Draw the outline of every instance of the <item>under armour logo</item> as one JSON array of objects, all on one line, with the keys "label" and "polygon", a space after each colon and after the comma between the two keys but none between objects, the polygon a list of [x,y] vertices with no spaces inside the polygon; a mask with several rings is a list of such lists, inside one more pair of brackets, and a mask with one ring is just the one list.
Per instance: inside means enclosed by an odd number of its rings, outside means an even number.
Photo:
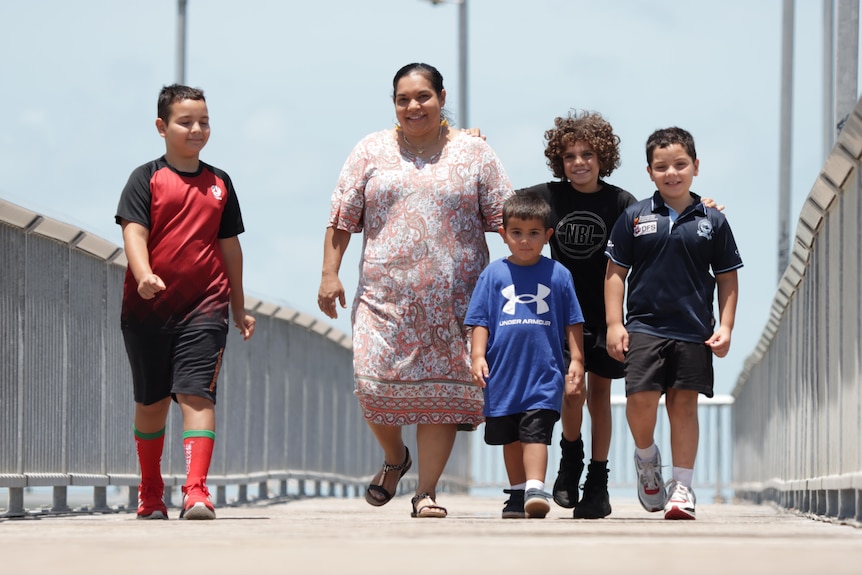
[{"label": "under armour logo", "polygon": [[550,310],[549,306],[544,300],[551,292],[550,288],[541,284],[537,284],[537,294],[516,294],[514,285],[511,285],[501,290],[502,295],[508,300],[504,306],[502,312],[511,315],[515,315],[516,304],[523,304],[536,303],[536,314],[539,315],[546,313]]}]

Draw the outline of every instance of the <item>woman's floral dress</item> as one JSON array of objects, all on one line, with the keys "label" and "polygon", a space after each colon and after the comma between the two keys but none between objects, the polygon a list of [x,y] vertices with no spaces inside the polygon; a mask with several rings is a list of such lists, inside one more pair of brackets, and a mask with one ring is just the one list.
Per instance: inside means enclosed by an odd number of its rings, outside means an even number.
[{"label": "woman's floral dress", "polygon": [[472,291],[489,258],[485,232],[496,232],[502,222],[502,204],[513,192],[507,176],[495,152],[480,138],[460,133],[437,155],[425,161],[401,148],[390,129],[368,135],[354,147],[342,170],[332,198],[329,226],[364,235],[359,280],[352,310],[355,390],[366,419],[374,423],[393,425],[452,423],[482,423],[483,390],[471,382],[469,335],[463,323]]}]

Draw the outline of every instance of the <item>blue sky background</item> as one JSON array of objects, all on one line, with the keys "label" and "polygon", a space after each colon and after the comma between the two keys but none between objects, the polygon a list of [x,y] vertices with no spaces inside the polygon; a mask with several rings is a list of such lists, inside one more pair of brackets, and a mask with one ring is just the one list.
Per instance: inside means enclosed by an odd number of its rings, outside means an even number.
[{"label": "blue sky background", "polygon": [[[730,356],[716,362],[716,392],[728,394],[766,324],[777,281],[778,182],[782,0],[683,1],[469,0],[469,123],[482,129],[502,160],[515,188],[552,180],[543,155],[543,132],[572,107],[601,111],[622,138],[622,165],[608,180],[643,199],[654,191],[645,170],[644,141],[654,129],[677,124],[694,133],[701,164],[693,189],[724,204],[746,266],[740,270],[740,300]],[[396,69],[414,60],[432,63],[444,74],[450,112],[459,111],[457,6],[418,0],[330,0],[323,2],[189,0],[186,83],[206,90],[213,132],[202,159],[228,171],[236,186],[248,232],[240,236],[245,255],[245,288],[249,295],[305,312],[350,333],[349,309],[331,322],[316,309],[316,297],[330,194],[350,149],[363,135],[392,125],[391,81]],[[164,145],[154,126],[159,88],[176,80],[177,1],[33,0],[0,3],[0,103],[7,119],[0,134],[0,198],[78,226],[121,246],[120,229],[112,222],[119,194],[133,168],[164,153]],[[798,213],[825,159],[822,131],[822,6],[820,2],[796,2],[791,233],[795,231]],[[350,297],[355,290],[361,238],[354,237],[340,274]],[[499,236],[488,236],[493,258],[507,253]]]}]

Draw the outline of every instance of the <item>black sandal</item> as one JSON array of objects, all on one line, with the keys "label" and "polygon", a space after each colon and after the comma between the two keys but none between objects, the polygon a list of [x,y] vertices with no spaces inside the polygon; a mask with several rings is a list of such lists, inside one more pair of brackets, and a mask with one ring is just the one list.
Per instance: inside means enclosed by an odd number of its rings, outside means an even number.
[{"label": "black sandal", "polygon": [[[437,505],[436,501],[429,493],[421,493],[414,496],[411,500],[413,510],[410,517],[419,518],[444,518],[448,515],[447,508]],[[417,504],[426,498],[431,500],[431,504],[421,506],[417,508]]]},{"label": "black sandal", "polygon": [[[389,502],[394,496],[394,493],[390,493],[383,485],[387,473],[393,471],[400,472],[399,479],[403,477],[412,466],[412,460],[410,456],[409,449],[405,446],[406,455],[404,460],[401,464],[393,465],[384,462],[379,480],[380,484],[370,484],[366,490],[365,498],[368,503],[373,506],[382,506]],[[382,500],[374,497],[373,494],[378,494],[384,497]]]}]

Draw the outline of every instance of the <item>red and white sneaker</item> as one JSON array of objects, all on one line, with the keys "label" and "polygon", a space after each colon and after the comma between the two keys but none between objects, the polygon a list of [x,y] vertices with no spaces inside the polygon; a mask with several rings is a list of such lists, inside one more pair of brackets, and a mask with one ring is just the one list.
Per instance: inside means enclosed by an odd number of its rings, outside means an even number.
[{"label": "red and white sneaker", "polygon": [[180,519],[193,520],[213,520],[216,516],[214,508],[207,487],[201,484],[196,484],[191,486],[183,486],[183,508],[180,515]]},{"label": "red and white sneaker", "polygon": [[692,520],[696,519],[695,512],[695,505],[696,499],[694,491],[677,481],[673,480],[669,483],[669,497],[664,507],[664,518],[670,520]]},{"label": "red and white sneaker", "polygon": [[146,520],[155,519],[164,520],[168,519],[168,514],[164,499],[164,487],[163,483],[150,483],[145,484],[143,483],[139,485],[138,498],[137,519]]}]

